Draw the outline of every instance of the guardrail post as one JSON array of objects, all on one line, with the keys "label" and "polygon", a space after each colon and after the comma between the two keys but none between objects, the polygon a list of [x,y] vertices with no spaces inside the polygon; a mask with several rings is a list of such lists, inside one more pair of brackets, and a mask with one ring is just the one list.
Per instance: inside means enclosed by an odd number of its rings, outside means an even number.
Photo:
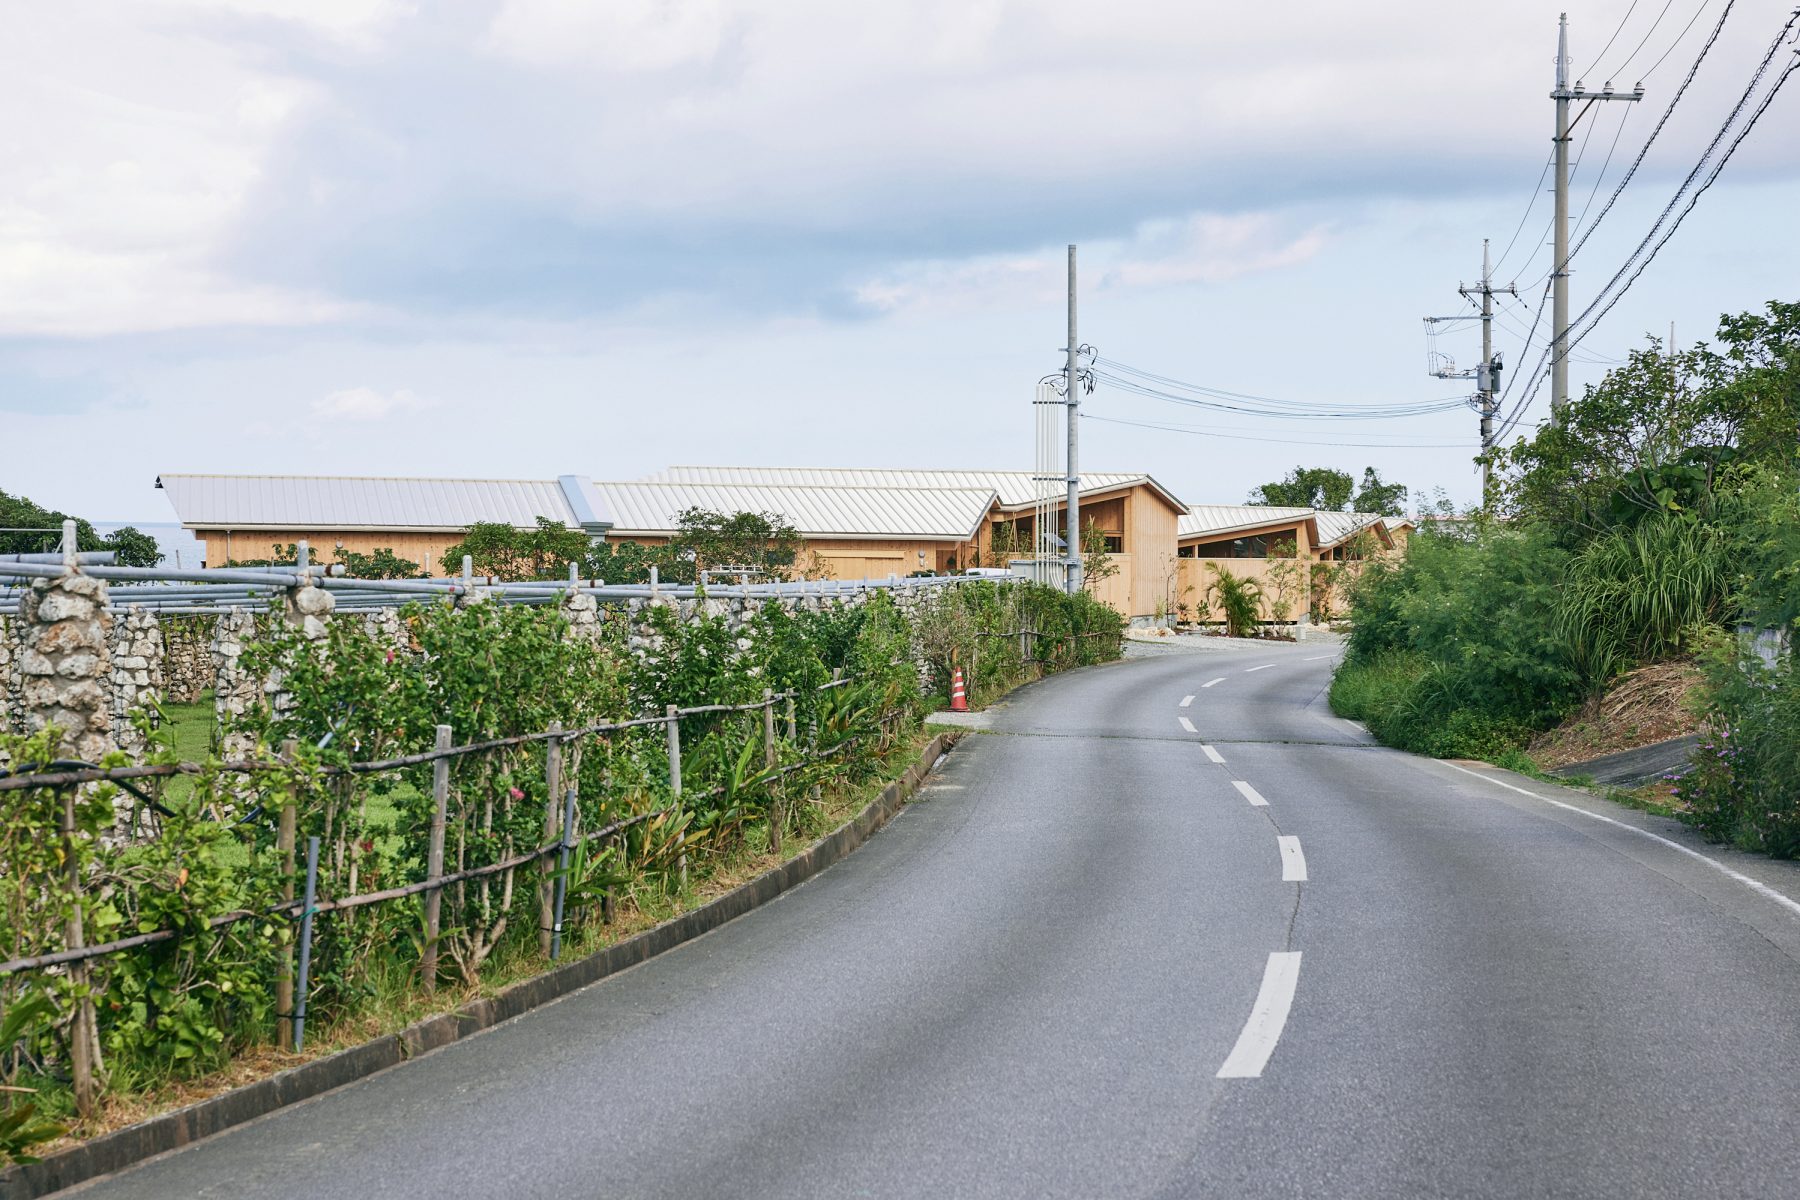
[{"label": "guardrail post", "polygon": [[[560,739],[553,736],[548,740],[546,752],[546,773],[547,791],[543,839],[545,846],[558,836],[557,824],[560,806],[562,756]],[[554,956],[553,913],[552,867],[549,859],[545,858],[539,862],[539,934],[540,952],[548,956]],[[561,721],[551,722],[549,732],[556,734],[562,731]]]},{"label": "guardrail post", "polygon": [[301,921],[297,995],[297,1006],[293,1018],[293,1040],[295,1053],[303,1052],[304,1045],[305,1022],[309,984],[320,839],[316,836],[309,836],[307,844],[307,869]]},{"label": "guardrail post", "polygon": [[[449,758],[441,757],[433,761],[433,816],[429,834],[427,881],[435,883],[442,878],[446,819],[449,785]],[[425,942],[422,953],[422,976],[426,992],[434,991],[436,985],[442,897],[442,887],[433,887],[424,894]],[[450,749],[452,732],[450,725],[439,724],[436,728],[434,749],[440,753]]]},{"label": "guardrail post", "polygon": [[572,787],[567,790],[564,801],[553,909],[552,937],[550,948],[550,958],[554,962],[560,954],[570,855],[573,846],[572,835],[575,814],[576,790]]},{"label": "guardrail post", "polygon": [[[665,710],[669,765],[670,788],[674,801],[674,810],[678,823],[681,815],[681,800],[682,790],[680,730],[677,705],[669,704]],[[685,830],[677,834],[679,850],[678,857],[678,880],[680,890],[685,891],[687,887],[687,857],[685,851]]]},{"label": "guardrail post", "polygon": [[[276,984],[277,1040],[278,1049],[284,1052],[294,1051],[291,1020],[294,1011],[294,937],[291,925],[285,925],[281,933],[283,945],[278,963]],[[281,860],[283,874],[282,899],[284,904],[290,904],[295,899],[295,845],[297,826],[297,803],[291,792],[283,803],[279,816],[277,847]],[[285,763],[291,763],[297,744],[292,738],[281,743],[279,757]]]},{"label": "guardrail post", "polygon": [[[91,1118],[95,1110],[95,1095],[93,1059],[95,1016],[91,996],[83,994],[77,999],[75,1016],[70,1033],[71,1061],[77,1113],[84,1120]],[[65,948],[71,950],[85,949],[85,938],[79,860],[76,843],[76,786],[62,789],[61,831],[63,835],[69,908],[64,931]],[[69,978],[78,993],[84,993],[88,977],[87,963],[79,960],[69,964]],[[65,535],[65,556],[69,553],[70,539]]]}]

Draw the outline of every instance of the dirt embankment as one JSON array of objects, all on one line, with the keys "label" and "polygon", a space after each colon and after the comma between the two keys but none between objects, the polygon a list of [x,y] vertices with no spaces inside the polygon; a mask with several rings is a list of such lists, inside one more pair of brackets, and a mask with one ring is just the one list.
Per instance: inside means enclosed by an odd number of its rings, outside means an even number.
[{"label": "dirt embankment", "polygon": [[1540,768],[1548,770],[1698,732],[1700,721],[1687,700],[1702,678],[1689,659],[1650,664],[1628,673],[1599,700],[1533,740],[1527,751]]}]

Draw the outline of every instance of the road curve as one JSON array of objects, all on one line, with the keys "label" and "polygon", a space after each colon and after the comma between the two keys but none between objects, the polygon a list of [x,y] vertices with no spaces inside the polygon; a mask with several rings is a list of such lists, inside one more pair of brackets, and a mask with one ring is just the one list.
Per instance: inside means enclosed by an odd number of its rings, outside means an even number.
[{"label": "road curve", "polygon": [[1025,689],[957,749],[917,801],[864,848],[811,883],[697,941],[485,1034],[81,1189],[103,1197],[603,1197],[1776,1196],[1800,1193],[1800,912],[1750,884],[1800,895],[1792,869],[1698,846],[1668,824],[1573,796],[1385,750],[1323,707],[1330,655],[1308,645],[1143,658],[1061,676]]}]

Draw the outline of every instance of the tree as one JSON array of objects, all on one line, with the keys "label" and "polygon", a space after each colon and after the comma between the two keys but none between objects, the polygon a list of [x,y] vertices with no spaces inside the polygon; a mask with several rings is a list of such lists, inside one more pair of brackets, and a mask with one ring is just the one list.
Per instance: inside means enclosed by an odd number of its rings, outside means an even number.
[{"label": "tree", "polygon": [[1118,575],[1120,568],[1108,550],[1106,536],[1091,519],[1084,524],[1082,538],[1083,566],[1083,587],[1089,590],[1104,580]]},{"label": "tree", "polygon": [[670,546],[679,555],[691,554],[695,570],[744,569],[785,579],[792,573],[804,543],[799,533],[780,513],[740,511],[729,515],[693,506],[677,516],[677,529]]},{"label": "tree", "polygon": [[389,546],[366,553],[344,550],[337,551],[337,561],[342,564],[348,577],[360,579],[420,579],[425,575],[418,564],[398,555]]},{"label": "tree", "polygon": [[1288,507],[1302,507],[1336,511],[1351,510],[1390,516],[1403,515],[1408,489],[1401,484],[1384,482],[1374,467],[1364,468],[1360,489],[1349,473],[1324,467],[1297,467],[1283,479],[1254,488],[1248,498],[1248,504]]},{"label": "tree", "polygon": [[1403,484],[1383,482],[1375,468],[1367,467],[1364,471],[1361,485],[1354,499],[1352,507],[1355,512],[1378,514],[1384,516],[1404,516],[1408,490]]},{"label": "tree", "polygon": [[585,561],[590,553],[590,539],[583,530],[568,528],[556,520],[539,515],[535,528],[522,530],[504,522],[478,522],[472,525],[462,541],[445,548],[442,561],[451,574],[458,572],[462,557],[471,557],[473,573],[494,576],[507,582],[566,578],[568,563]]},{"label": "tree", "polygon": [[[61,528],[69,514],[43,508],[28,499],[0,491],[0,526],[27,530],[31,532],[0,533],[0,553],[30,553],[53,552],[61,549]],[[123,527],[108,537],[101,537],[87,520],[76,518],[78,551],[115,551],[117,565],[145,567],[155,566],[163,557],[154,538],[130,526]]]},{"label": "tree", "polygon": [[1721,318],[1718,350],[1704,342],[1672,356],[1654,339],[1565,407],[1562,419],[1491,453],[1499,508],[1505,515],[1553,527],[1566,542],[1661,513],[1709,514],[1721,482],[1759,463],[1781,469],[1794,464],[1800,424],[1800,303],[1769,302],[1765,314],[1745,313]]},{"label": "tree", "polygon": [[1248,504],[1257,505],[1343,510],[1350,502],[1355,482],[1349,474],[1334,469],[1297,467],[1282,480],[1260,486],[1249,493]]},{"label": "tree", "polygon": [[617,543],[595,543],[587,554],[585,571],[591,577],[603,580],[610,584],[643,584],[649,582],[651,566],[656,566],[660,583],[691,584],[697,580],[692,560],[681,557],[679,551],[668,545],[649,546],[633,541]]}]

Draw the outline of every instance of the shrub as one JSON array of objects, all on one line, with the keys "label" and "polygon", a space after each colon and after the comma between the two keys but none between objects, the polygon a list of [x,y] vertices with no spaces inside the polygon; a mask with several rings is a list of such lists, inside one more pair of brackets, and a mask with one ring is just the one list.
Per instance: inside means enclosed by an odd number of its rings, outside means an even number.
[{"label": "shrub", "polygon": [[1692,771],[1676,784],[1676,794],[1688,806],[1684,817],[1709,838],[1787,858],[1800,856],[1800,670],[1791,651],[1771,665],[1737,638],[1720,632],[1709,638],[1699,659],[1705,678],[1702,699],[1710,726],[1691,758]]}]

